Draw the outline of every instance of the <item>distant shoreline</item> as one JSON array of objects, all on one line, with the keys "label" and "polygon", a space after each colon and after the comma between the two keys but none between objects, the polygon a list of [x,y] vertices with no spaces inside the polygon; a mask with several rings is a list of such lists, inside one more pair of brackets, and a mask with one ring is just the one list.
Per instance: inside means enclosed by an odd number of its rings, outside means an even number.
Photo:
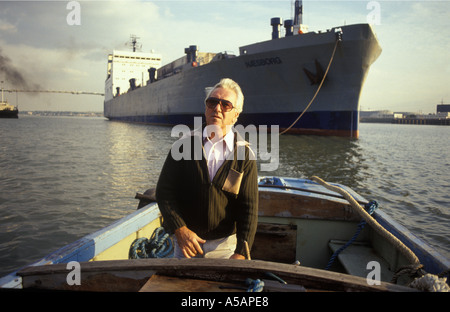
[{"label": "distant shoreline", "polygon": [[360,119],[361,124],[362,123],[379,123],[400,124],[404,124],[425,125],[450,125],[450,119],[440,118],[375,118],[370,118],[366,117]]},{"label": "distant shoreline", "polygon": [[19,115],[36,116],[56,116],[77,117],[104,117],[104,116],[103,112],[84,112],[62,111],[19,111]]},{"label": "distant shoreline", "polygon": [[[368,117],[361,117],[360,120],[361,123],[378,123],[401,124],[431,125],[450,125],[450,118],[422,118],[418,117],[414,118],[398,118]],[[104,117],[103,112],[84,112],[62,111],[19,111],[19,115],[32,116],[56,117],[60,116],[69,117]]]}]

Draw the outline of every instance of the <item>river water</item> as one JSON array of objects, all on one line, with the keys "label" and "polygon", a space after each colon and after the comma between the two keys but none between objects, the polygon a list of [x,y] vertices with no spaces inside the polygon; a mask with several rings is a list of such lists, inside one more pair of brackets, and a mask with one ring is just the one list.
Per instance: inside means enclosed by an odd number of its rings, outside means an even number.
[{"label": "river water", "polygon": [[[21,116],[16,120],[0,119],[0,277],[37,260],[61,247],[105,226],[134,211],[138,203],[134,194],[155,186],[165,158],[175,138],[170,136],[172,128],[146,125],[111,122],[103,118],[89,117],[55,117]],[[433,246],[446,257],[450,258],[450,127],[443,126],[376,124],[362,123],[360,127],[360,139],[328,137],[283,135],[279,137],[279,153],[278,166],[275,171],[260,171],[260,175],[271,175],[306,178],[316,175],[327,181],[345,184],[369,199],[377,200],[382,209],[418,236]],[[260,166],[266,161],[258,160]]]}]

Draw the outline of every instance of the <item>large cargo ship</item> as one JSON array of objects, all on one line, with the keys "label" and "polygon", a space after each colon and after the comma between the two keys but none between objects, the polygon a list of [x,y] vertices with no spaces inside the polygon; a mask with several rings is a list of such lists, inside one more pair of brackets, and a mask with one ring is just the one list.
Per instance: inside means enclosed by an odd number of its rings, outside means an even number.
[{"label": "large cargo ship", "polygon": [[226,53],[207,53],[198,51],[196,46],[186,47],[184,56],[162,67],[161,56],[154,53],[131,52],[115,51],[108,58],[108,73],[105,89],[104,116],[111,120],[115,120],[163,125],[194,125],[194,117],[203,116],[206,91],[222,78],[230,78],[239,83],[245,96],[244,109],[236,122],[244,126],[278,125],[281,132],[352,137],[359,137],[359,99],[369,68],[382,52],[371,24],[359,24],[335,27],[322,32],[308,32],[302,21],[302,1],[295,1],[295,19],[284,21],[285,35],[281,35],[283,24],[281,18],[271,18],[272,39],[240,47],[239,56]]}]

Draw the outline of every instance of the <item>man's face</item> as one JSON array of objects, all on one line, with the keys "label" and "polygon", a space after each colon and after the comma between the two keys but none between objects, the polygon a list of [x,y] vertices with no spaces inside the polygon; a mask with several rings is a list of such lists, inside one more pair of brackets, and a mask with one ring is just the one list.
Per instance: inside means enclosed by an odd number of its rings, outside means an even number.
[{"label": "man's face", "polygon": [[[234,108],[227,112],[224,111],[222,105],[218,104],[213,108],[206,106],[205,111],[206,122],[208,126],[215,125],[221,128],[223,137],[227,132],[227,126],[230,126],[234,124],[239,114]],[[218,99],[222,100],[226,100],[230,102],[235,106],[237,98],[236,94],[232,91],[227,89],[221,88],[217,88],[211,93],[209,97]]]}]

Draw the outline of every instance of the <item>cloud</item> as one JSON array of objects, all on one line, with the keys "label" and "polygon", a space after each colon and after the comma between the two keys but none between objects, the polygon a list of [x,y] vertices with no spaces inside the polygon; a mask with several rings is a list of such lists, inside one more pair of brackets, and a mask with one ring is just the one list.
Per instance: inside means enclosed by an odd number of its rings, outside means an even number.
[{"label": "cloud", "polygon": [[12,34],[17,33],[17,27],[5,21],[1,21],[0,19],[0,31],[6,33],[10,33]]},{"label": "cloud", "polygon": [[383,50],[382,54],[373,66],[369,75],[370,86],[363,91],[365,107],[406,111],[414,111],[435,112],[437,103],[444,97],[450,98],[449,88],[450,82],[448,70],[450,62],[448,51],[450,49],[448,19],[446,15],[450,6],[450,2],[442,2],[384,1],[381,5],[381,24],[375,27]]}]

